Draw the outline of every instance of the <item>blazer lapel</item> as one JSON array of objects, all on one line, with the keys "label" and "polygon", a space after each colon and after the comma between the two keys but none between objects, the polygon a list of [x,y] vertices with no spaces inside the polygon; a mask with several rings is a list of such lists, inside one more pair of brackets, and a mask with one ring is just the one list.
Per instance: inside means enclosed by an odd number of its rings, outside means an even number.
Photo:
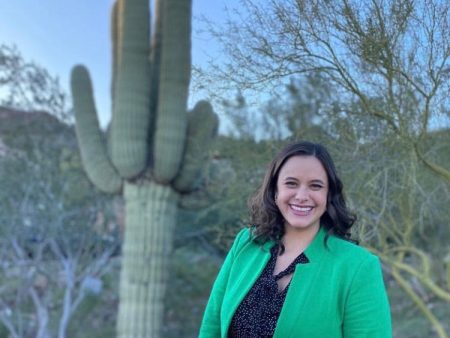
[{"label": "blazer lapel", "polygon": [[230,287],[230,292],[227,292],[226,299],[224,299],[223,307],[227,308],[226,315],[224,319],[224,327],[228,328],[237,308],[262,272],[270,258],[270,249],[273,245],[273,242],[267,242],[262,247],[252,242],[251,242],[246,245],[253,246],[244,248],[238,253],[230,275],[230,281],[233,281]]},{"label": "blazer lapel", "polygon": [[313,240],[304,252],[309,260],[308,264],[298,264],[293,275],[280,316],[277,323],[276,329],[274,334],[274,338],[279,338],[294,337],[291,332],[301,319],[301,314],[308,309],[303,309],[314,288],[316,279],[320,276],[321,262],[321,257],[325,249],[323,244],[326,231],[321,227]]}]

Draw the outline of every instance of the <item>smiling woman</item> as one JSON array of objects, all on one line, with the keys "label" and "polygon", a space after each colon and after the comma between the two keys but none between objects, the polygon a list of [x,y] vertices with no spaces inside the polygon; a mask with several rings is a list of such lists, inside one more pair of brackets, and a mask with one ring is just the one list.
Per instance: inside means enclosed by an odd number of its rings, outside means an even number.
[{"label": "smiling woman", "polygon": [[390,338],[392,334],[389,305],[383,281],[379,259],[350,240],[350,230],[356,218],[347,209],[343,193],[343,187],[328,151],[322,145],[304,141],[286,146],[271,162],[260,189],[251,201],[252,226],[240,232],[228,254],[213,287],[200,330],[200,337],[297,337],[320,338],[327,337],[342,338]]}]

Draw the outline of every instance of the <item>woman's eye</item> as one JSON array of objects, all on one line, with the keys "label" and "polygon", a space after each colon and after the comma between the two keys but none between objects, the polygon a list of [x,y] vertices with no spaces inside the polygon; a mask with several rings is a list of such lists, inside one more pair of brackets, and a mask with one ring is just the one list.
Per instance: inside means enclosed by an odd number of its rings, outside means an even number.
[{"label": "woman's eye", "polygon": [[319,184],[312,184],[311,186],[313,190],[318,190],[322,188],[323,186]]},{"label": "woman's eye", "polygon": [[285,182],[286,186],[291,187],[296,186],[296,183],[294,182],[286,182],[286,184]]}]

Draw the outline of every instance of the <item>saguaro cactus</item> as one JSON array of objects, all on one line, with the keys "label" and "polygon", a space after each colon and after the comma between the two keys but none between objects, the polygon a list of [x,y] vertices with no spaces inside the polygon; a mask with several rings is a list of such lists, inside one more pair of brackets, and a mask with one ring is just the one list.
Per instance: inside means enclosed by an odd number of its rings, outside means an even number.
[{"label": "saguaro cactus", "polygon": [[124,194],[125,208],[125,230],[120,287],[120,301],[117,330],[118,336],[130,338],[159,337],[161,329],[169,256],[172,248],[172,239],[180,197],[193,190],[198,179],[199,167],[205,159],[211,139],[217,129],[217,118],[208,102],[199,102],[190,113],[186,113],[187,97],[190,74],[190,36],[191,0],[161,0],[156,3],[155,32],[150,40],[150,9],[148,0],[117,0],[114,6],[112,18],[113,53],[113,112],[107,140],[100,131],[88,71],[82,66],[75,66],[72,72],[71,84],[76,118],[76,129],[84,165],[89,178],[103,191]]}]

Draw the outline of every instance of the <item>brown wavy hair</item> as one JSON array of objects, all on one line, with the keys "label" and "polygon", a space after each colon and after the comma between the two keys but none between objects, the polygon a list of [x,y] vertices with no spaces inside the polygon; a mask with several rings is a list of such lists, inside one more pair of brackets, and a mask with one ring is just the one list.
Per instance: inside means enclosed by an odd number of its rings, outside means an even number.
[{"label": "brown wavy hair", "polygon": [[343,192],[343,185],[337,174],[334,163],[328,151],[323,145],[307,141],[299,141],[290,144],[283,148],[272,161],[267,170],[261,186],[256,193],[249,201],[253,240],[258,243],[262,244],[268,241],[273,241],[282,247],[281,239],[285,233],[284,224],[284,219],[275,202],[275,197],[279,172],[288,159],[294,156],[313,156],[320,161],[326,172],[329,184],[326,209],[320,220],[321,225],[327,230],[327,236],[334,235],[350,241],[350,229],[356,220],[356,216],[350,212],[347,208]]}]

